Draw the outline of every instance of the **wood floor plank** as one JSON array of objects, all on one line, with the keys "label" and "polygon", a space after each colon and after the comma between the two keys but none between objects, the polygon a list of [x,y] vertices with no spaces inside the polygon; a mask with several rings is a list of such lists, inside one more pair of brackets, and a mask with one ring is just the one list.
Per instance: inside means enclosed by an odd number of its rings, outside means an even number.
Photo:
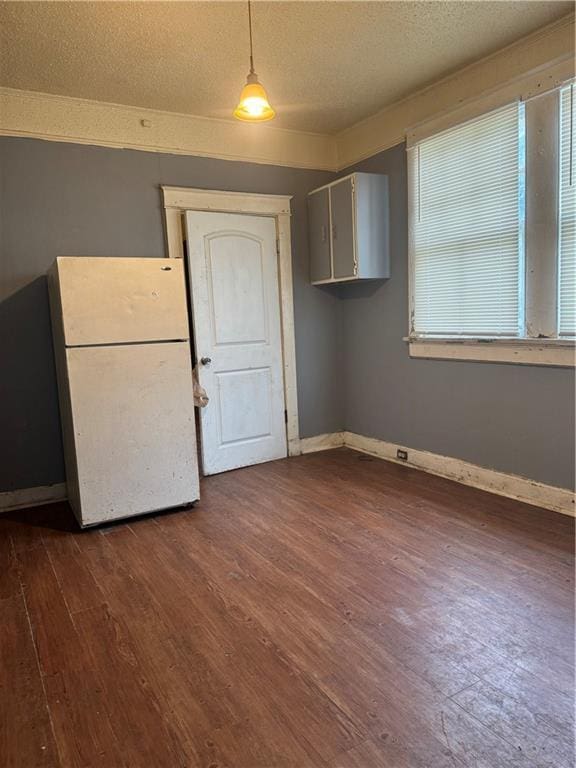
[{"label": "wood floor plank", "polygon": [[[23,681],[17,703],[2,705],[14,727],[0,747],[14,756],[24,739],[25,713],[30,710],[36,729],[29,747],[31,765],[60,766],[232,768],[562,768],[573,765],[574,520],[343,449],[245,468],[202,480],[202,501],[194,508],[80,532],[63,504],[0,517],[0,605],[8,606],[9,626],[0,623],[0,666]],[[41,750],[49,712],[58,751]],[[28,611],[32,633],[27,642],[22,608]],[[42,715],[38,690],[45,690],[48,710]],[[31,666],[30,648],[40,663]]]},{"label": "wood floor plank", "polygon": [[[386,570],[387,583],[379,584],[373,568],[365,568],[370,575],[371,584],[362,583],[357,590],[361,592],[365,595],[372,591],[375,596],[375,602],[379,595],[384,593],[389,594],[394,582],[390,580],[391,570],[389,566]],[[393,609],[392,615],[401,621],[408,621],[408,626],[403,628],[409,632],[410,628],[409,613],[406,612],[406,603],[403,599],[403,607],[399,608]],[[428,664],[428,672],[433,675],[434,667],[442,679],[442,672],[439,667],[445,665],[445,656],[435,656],[434,663]],[[463,667],[462,673],[463,679],[460,683],[457,679],[450,683],[447,678],[446,680],[450,685],[456,685],[456,689],[463,687],[468,684],[473,678],[465,679],[466,675],[467,667]],[[274,562],[280,561],[284,569],[290,562],[290,553],[287,553],[286,557],[276,554],[274,558]],[[390,633],[390,627],[394,624],[390,622],[390,616],[384,616],[383,626],[387,629],[388,636]],[[337,582],[339,578],[339,571],[334,572],[330,571],[329,582]],[[210,553],[210,561],[218,558],[218,548],[215,544]],[[429,586],[428,579],[421,584],[421,591],[425,592],[429,591]],[[503,660],[504,657],[496,655],[491,659],[493,664]],[[380,605],[375,610],[371,611],[372,615],[376,614],[377,619],[380,614]],[[226,551],[233,547],[233,543],[227,542]],[[290,539],[292,549],[294,546],[294,535]],[[273,536],[272,534],[266,536],[266,542]],[[429,657],[429,652],[433,649],[426,649],[427,653],[425,657]],[[365,555],[361,558],[367,566]],[[445,671],[449,673],[450,663]],[[244,544],[244,539],[239,539],[240,543]],[[347,552],[347,558],[351,556],[351,552]],[[311,569],[307,568],[305,572],[308,574]],[[172,527],[178,528],[179,522]],[[206,548],[206,541],[201,544]],[[448,693],[456,691],[448,689]],[[266,599],[259,596],[259,600]],[[316,583],[321,583],[317,579]],[[324,587],[326,582],[322,582]],[[505,610],[503,610],[505,616]]]},{"label": "wood floor plank", "polygon": [[58,531],[42,531],[42,539],[63,596],[70,612],[73,613],[102,605],[105,601],[103,594],[87,566],[79,544],[82,534]]},{"label": "wood floor plank", "polygon": [[[162,605],[154,596],[117,557],[111,542],[115,535],[95,537],[84,551],[86,563],[98,582],[109,606],[130,627],[133,644],[137,650],[140,664],[162,708],[170,714],[172,727],[190,754],[200,759],[203,753],[204,742],[211,732],[239,721],[240,716],[230,704],[225,681],[210,666],[200,652],[186,636],[182,637],[172,629]],[[132,536],[127,526],[123,531],[124,535]]]},{"label": "wood floor plank", "polygon": [[[191,594],[193,610],[186,610],[185,616],[173,625],[174,605],[178,609],[179,582],[171,583],[169,568],[164,568],[161,558],[155,565],[156,574],[162,581],[164,589],[156,591],[161,600],[153,610],[162,621],[166,636],[163,649],[156,644],[150,646],[150,654],[157,657],[153,663],[162,663],[167,649],[179,663],[172,675],[172,666],[159,669],[157,677],[153,678],[156,693],[170,704],[174,726],[180,726],[190,756],[200,765],[204,759],[219,765],[237,766],[240,755],[245,765],[263,766],[274,765],[322,765],[318,755],[311,762],[298,740],[289,733],[283,723],[269,724],[269,714],[260,708],[255,725],[245,725],[252,688],[243,686],[233,663],[235,627],[221,635],[215,635],[210,610],[206,613],[206,600],[210,601],[210,592],[202,585],[200,575],[193,569],[187,568],[191,580],[184,583]],[[147,590],[145,579],[138,579],[138,570],[148,571],[149,548],[136,541],[129,527],[108,533],[95,558],[91,556],[90,563],[97,577],[102,580],[108,598],[114,600],[110,593],[115,591],[124,605],[134,602],[137,608],[141,608],[143,597],[138,598],[134,591],[143,592]],[[131,561],[133,590],[112,573],[118,569],[117,552],[124,552],[131,546],[135,547]],[[143,611],[148,626],[147,635],[154,621],[148,608]],[[196,605],[204,607],[204,611],[196,614]],[[154,531],[156,543],[160,532],[156,527]],[[132,627],[134,619],[131,611],[128,616]]]},{"label": "wood floor plank", "polygon": [[[393,654],[386,659],[388,663],[388,667],[385,673],[383,654],[379,655],[373,669],[366,669],[364,670],[367,677],[381,676],[385,674],[394,675],[400,675],[400,669],[395,656]],[[362,673],[362,659],[356,658],[354,654],[359,644],[359,638],[355,636],[353,644],[349,642],[346,650],[346,654],[341,656],[340,663],[346,664],[346,661],[358,672]],[[437,740],[435,744],[437,750],[440,754],[439,761],[444,762],[445,754],[441,744]],[[336,648],[330,647],[328,655],[331,657],[336,656],[338,659],[338,652]],[[430,756],[432,748],[429,742],[425,751],[426,759],[430,760]],[[362,646],[364,657],[366,654],[369,644],[364,642]],[[473,676],[469,676],[467,680],[462,683],[467,684],[477,679]],[[424,731],[420,725],[417,730],[421,738]],[[326,692],[333,696],[334,690],[329,688]],[[311,622],[309,617],[308,623],[303,623],[303,626],[309,627]],[[213,561],[213,552],[208,559],[210,563]],[[321,665],[316,661],[316,668],[321,670]],[[343,643],[344,638],[339,635],[338,640]],[[516,765],[521,765],[522,761],[516,759]],[[238,586],[239,580],[234,580],[234,586]],[[174,524],[178,527],[184,523],[180,522]],[[474,731],[475,727],[473,722],[471,722],[472,730]],[[346,697],[343,697],[339,703],[345,701]],[[428,737],[431,742],[435,741],[432,737]],[[366,713],[362,712],[359,720]],[[178,538],[184,539],[184,534]],[[295,633],[294,628],[290,629]],[[394,743],[393,739],[390,743]]]},{"label": "wood floor plank", "polygon": [[37,658],[24,601],[20,594],[0,601],[1,628],[0,633],[0,764],[5,768],[57,768],[60,764],[42,681],[39,674]]},{"label": "wood floor plank", "polygon": [[108,716],[102,680],[108,673],[106,668],[96,669],[92,666],[79,638],[61,593],[47,554],[42,546],[21,549],[19,559],[25,595],[39,658],[39,663],[63,768],[94,766],[127,766]]},{"label": "wood floor plank", "polygon": [[16,555],[8,527],[0,528],[0,600],[21,595],[21,590],[18,572]]},{"label": "wood floor plank", "polygon": [[[365,631],[365,624],[358,618],[374,610],[371,604],[362,605],[362,610],[334,609],[334,604],[338,605],[339,596],[329,583],[337,577],[316,579],[315,591],[307,590],[295,572],[291,572],[290,588],[286,590],[286,557],[279,556],[272,562],[257,551],[248,550],[242,541],[228,542],[225,550],[210,543],[195,526],[196,534],[186,548],[197,557],[205,556],[205,570],[209,569],[211,577],[227,590],[246,611],[256,615],[273,639],[293,656],[311,675],[322,676],[329,674],[341,663],[354,662],[354,652],[365,644],[354,632],[358,629]],[[387,643],[396,661],[419,671],[422,676],[448,694],[453,693],[477,681],[478,677],[464,667],[459,668],[448,659],[438,658],[429,663],[431,648],[427,648],[423,640],[405,629],[388,624],[376,628],[379,639]],[[324,594],[331,598],[328,602],[321,600],[317,593],[321,585]],[[182,521],[174,521],[170,528],[177,535]],[[236,573],[236,578],[232,580],[225,574]],[[423,658],[422,650],[428,651]],[[163,525],[161,518],[157,524]]]},{"label": "wood floor plank", "polygon": [[388,734],[380,740],[369,739],[360,745],[338,756],[332,762],[330,768],[369,768],[390,768],[390,766],[410,766],[410,768],[462,768],[462,764],[449,755],[434,756],[429,754],[421,757],[413,752],[409,752],[406,747]]},{"label": "wood floor plank", "polygon": [[519,749],[523,749],[537,765],[543,768],[570,768],[574,763],[574,739],[567,736],[571,730],[569,707],[570,698],[556,691],[518,666],[509,663],[488,671],[481,681],[456,694],[452,698],[456,703]]},{"label": "wood floor plank", "polygon": [[184,768],[188,763],[187,757],[170,723],[170,713],[163,710],[145,675],[141,662],[128,631],[121,620],[113,615],[107,606],[103,605],[83,611],[75,615],[75,623],[81,641],[88,650],[89,659],[94,668],[107,671],[102,677],[102,696],[106,706],[106,711],[128,765],[137,765],[144,754],[149,764],[159,768]]},{"label": "wood floor plank", "polygon": [[[158,527],[145,521],[138,529],[138,536],[133,538],[118,532],[118,537],[110,535],[109,542],[123,535],[118,551],[130,548],[134,562],[140,562],[139,574],[144,578],[148,576],[151,546],[154,550],[164,574],[164,587],[173,594],[175,589],[179,594],[180,605],[165,600],[164,606],[170,613],[175,629],[182,624],[181,611],[191,591],[197,592],[186,613],[198,613],[198,618],[193,626],[197,648],[208,658],[216,656],[229,684],[229,695],[236,693],[238,700],[244,708],[249,701],[249,712],[257,712],[259,721],[268,717],[268,710],[277,711],[278,722],[295,741],[308,742],[308,749],[320,759],[330,757],[364,737],[353,724],[314,684],[308,677],[295,667],[288,656],[270,638],[255,616],[247,615],[232,600],[228,601],[216,584],[207,578],[198,562],[188,554],[185,547],[180,548],[159,539]],[[198,599],[198,591],[204,581],[211,598]],[[266,701],[253,696],[253,691],[267,690]],[[307,725],[307,732],[301,728],[304,721]],[[218,647],[228,649],[218,654]]]}]

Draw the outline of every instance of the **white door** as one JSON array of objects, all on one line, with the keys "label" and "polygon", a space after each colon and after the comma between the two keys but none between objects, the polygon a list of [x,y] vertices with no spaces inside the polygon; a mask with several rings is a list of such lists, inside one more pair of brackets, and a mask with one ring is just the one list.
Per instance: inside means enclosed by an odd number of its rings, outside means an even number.
[{"label": "white door", "polygon": [[201,439],[203,470],[205,474],[212,474],[252,464],[283,458],[287,455],[278,274],[275,220],[267,217],[211,212],[187,212],[186,220],[195,345],[199,371],[199,380],[209,396],[209,404],[201,410]]}]

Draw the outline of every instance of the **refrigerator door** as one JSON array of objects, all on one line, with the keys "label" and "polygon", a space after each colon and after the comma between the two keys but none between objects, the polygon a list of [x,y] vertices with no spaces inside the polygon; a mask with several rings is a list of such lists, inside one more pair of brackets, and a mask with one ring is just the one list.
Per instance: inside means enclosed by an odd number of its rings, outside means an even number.
[{"label": "refrigerator door", "polygon": [[189,339],[186,290],[182,260],[158,258],[70,257],[58,257],[55,266],[65,346],[135,343],[150,341]]},{"label": "refrigerator door", "polygon": [[67,468],[68,481],[77,489],[76,499],[71,493],[70,500],[80,524],[86,526],[189,503],[199,498],[199,481],[197,461],[190,350],[187,342],[82,348],[68,348],[66,352],[71,411],[75,448],[75,465]]}]

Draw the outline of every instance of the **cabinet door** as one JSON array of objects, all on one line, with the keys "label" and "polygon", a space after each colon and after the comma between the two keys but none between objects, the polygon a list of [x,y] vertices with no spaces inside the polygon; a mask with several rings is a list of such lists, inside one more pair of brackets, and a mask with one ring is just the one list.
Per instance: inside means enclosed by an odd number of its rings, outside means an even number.
[{"label": "cabinet door", "polygon": [[352,179],[348,178],[330,187],[331,202],[333,278],[340,278],[355,277],[357,272],[356,267],[354,236],[354,207]]},{"label": "cabinet door", "polygon": [[322,189],[308,197],[309,233],[309,239],[311,274],[311,281],[316,282],[331,279],[332,273],[330,251],[329,216],[329,189]]}]

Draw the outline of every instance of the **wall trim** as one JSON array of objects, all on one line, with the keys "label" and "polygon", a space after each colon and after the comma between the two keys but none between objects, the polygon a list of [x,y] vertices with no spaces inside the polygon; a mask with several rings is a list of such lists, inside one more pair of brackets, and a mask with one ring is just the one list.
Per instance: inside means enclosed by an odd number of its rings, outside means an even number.
[{"label": "wall trim", "polygon": [[0,513],[57,502],[65,501],[67,497],[66,483],[59,483],[57,484],[0,492]]},{"label": "wall trim", "polygon": [[574,77],[575,67],[571,57],[566,57],[558,62],[546,63],[483,92],[466,99],[461,99],[451,107],[435,113],[414,125],[408,126],[406,132],[407,148],[415,147],[423,140],[487,113],[503,107],[516,101],[532,102],[542,96],[552,93]]},{"label": "wall trim", "polygon": [[490,362],[559,367],[575,367],[576,361],[576,354],[574,342],[557,340],[561,343],[539,343],[535,340],[522,340],[526,343],[505,342],[501,340],[473,341],[451,340],[453,341],[428,340],[423,338],[409,341],[409,353],[411,358],[437,359],[480,362]]},{"label": "wall trim", "polygon": [[[575,495],[571,490],[541,483],[527,478],[490,469],[462,460],[404,446],[350,432],[345,431],[301,440],[302,453],[326,450],[343,446],[388,461],[413,468],[502,496],[570,516],[576,518]],[[408,451],[408,461],[399,460],[396,453],[399,448]]]},{"label": "wall trim", "polygon": [[291,214],[290,201],[293,196],[223,191],[169,186],[162,186],[163,203],[165,208],[175,208],[181,210],[219,211],[268,215]]},{"label": "wall trim", "polygon": [[64,142],[165,153],[212,157],[220,159],[321,170],[334,170],[336,163],[336,140],[333,136],[196,116],[5,87],[0,87],[0,135],[17,136]]},{"label": "wall trim", "polygon": [[300,449],[302,454],[306,454],[321,451],[332,449],[344,446],[344,432],[338,432],[334,433],[328,433],[306,438],[300,438]]}]

